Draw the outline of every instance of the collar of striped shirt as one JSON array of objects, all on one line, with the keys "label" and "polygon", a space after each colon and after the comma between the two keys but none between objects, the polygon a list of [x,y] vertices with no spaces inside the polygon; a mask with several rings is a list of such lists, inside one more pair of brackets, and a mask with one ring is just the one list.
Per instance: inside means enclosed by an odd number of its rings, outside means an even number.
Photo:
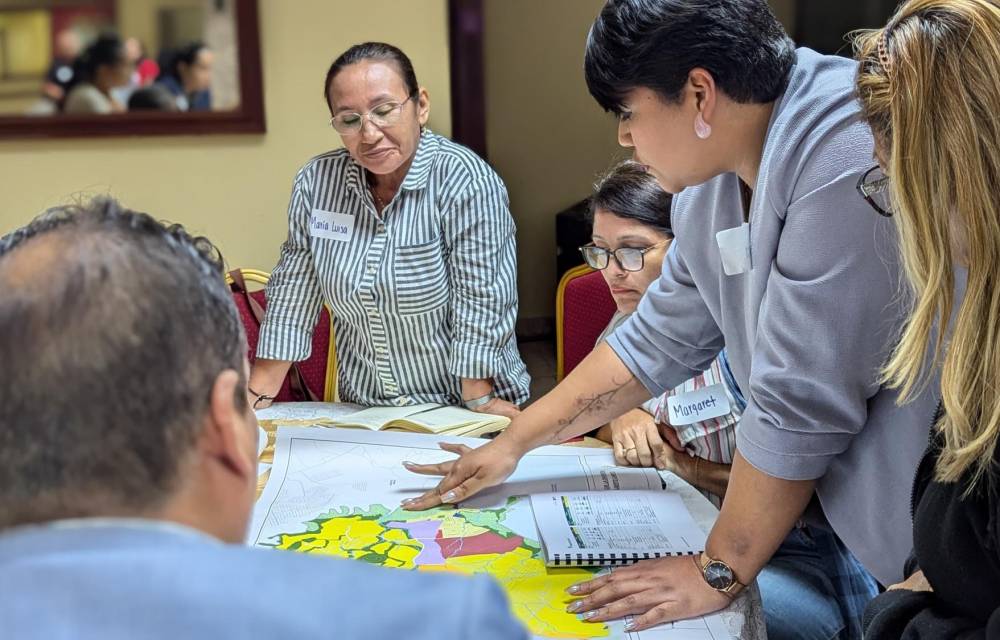
[{"label": "collar of striped shirt", "polygon": [[[431,167],[440,145],[440,140],[428,128],[422,132],[411,166],[401,186],[402,190],[419,190],[426,187]],[[361,195],[368,187],[364,168],[352,158],[349,171],[348,185]]]}]

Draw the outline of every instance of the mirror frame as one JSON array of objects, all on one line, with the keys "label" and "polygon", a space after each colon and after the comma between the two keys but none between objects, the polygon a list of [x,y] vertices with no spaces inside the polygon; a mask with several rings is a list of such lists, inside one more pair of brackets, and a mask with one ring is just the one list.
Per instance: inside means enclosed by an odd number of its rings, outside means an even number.
[{"label": "mirror frame", "polygon": [[241,100],[239,109],[231,111],[171,113],[139,113],[98,115],[20,116],[0,115],[0,139],[45,139],[87,137],[122,136],[233,134],[266,133],[264,106],[257,0],[234,0],[239,58],[239,73]]}]

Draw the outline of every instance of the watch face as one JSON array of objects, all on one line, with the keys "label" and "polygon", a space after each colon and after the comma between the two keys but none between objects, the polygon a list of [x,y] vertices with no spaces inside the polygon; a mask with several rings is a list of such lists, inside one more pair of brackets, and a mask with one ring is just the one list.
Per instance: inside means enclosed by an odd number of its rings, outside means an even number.
[{"label": "watch face", "polygon": [[724,563],[719,561],[713,561],[706,566],[703,571],[705,579],[712,588],[720,591],[727,589],[733,585],[735,581],[735,577],[731,568]]}]

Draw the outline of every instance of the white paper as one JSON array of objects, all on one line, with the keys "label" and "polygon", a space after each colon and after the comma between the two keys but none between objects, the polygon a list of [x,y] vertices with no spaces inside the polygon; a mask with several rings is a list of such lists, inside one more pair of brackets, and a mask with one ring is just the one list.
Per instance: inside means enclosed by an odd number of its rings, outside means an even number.
[{"label": "white paper", "polygon": [[669,420],[671,425],[682,426],[727,415],[732,411],[724,383],[718,383],[700,389],[672,396],[667,398]]},{"label": "white paper", "polygon": [[312,237],[328,239],[344,242],[348,241],[353,237],[355,219],[353,215],[342,213],[325,211],[318,209],[313,209],[309,221],[309,230]]},{"label": "white paper", "polygon": [[716,234],[717,243],[719,248],[724,272],[728,277],[748,272],[752,269],[750,246],[750,228],[749,223],[744,223],[740,226],[721,231]]},{"label": "white paper", "polygon": [[618,560],[633,561],[638,559],[673,555],[688,555],[703,552],[706,538],[677,494],[663,491],[611,491],[605,492],[548,493],[531,495],[530,500],[549,563],[559,559],[561,564],[601,564],[600,557],[609,562]]}]

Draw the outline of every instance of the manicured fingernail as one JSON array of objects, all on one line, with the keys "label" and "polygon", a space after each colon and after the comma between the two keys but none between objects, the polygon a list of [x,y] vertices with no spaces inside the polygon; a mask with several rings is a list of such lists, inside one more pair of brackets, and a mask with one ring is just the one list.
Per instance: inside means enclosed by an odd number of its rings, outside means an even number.
[{"label": "manicured fingernail", "polygon": [[408,461],[403,461],[402,463],[404,467],[410,467],[415,466],[415,463]]},{"label": "manicured fingernail", "polygon": [[597,616],[598,615],[598,611],[594,610],[593,611],[589,611],[583,614],[583,619],[585,620],[589,620]]},{"label": "manicured fingernail", "polygon": [[582,605],[582,601],[576,601],[567,606],[567,612],[575,612],[580,609]]},{"label": "manicured fingernail", "polygon": [[578,585],[571,585],[567,590],[567,592],[571,594],[575,594],[579,592],[580,588]]},{"label": "manicured fingernail", "polygon": [[457,494],[453,491],[449,491],[441,496],[441,500],[444,502],[452,502],[456,500]]},{"label": "manicured fingernail", "polygon": [[631,622],[627,622],[624,626],[624,630],[627,631],[631,631],[637,626],[635,622],[633,621],[629,621]]}]

